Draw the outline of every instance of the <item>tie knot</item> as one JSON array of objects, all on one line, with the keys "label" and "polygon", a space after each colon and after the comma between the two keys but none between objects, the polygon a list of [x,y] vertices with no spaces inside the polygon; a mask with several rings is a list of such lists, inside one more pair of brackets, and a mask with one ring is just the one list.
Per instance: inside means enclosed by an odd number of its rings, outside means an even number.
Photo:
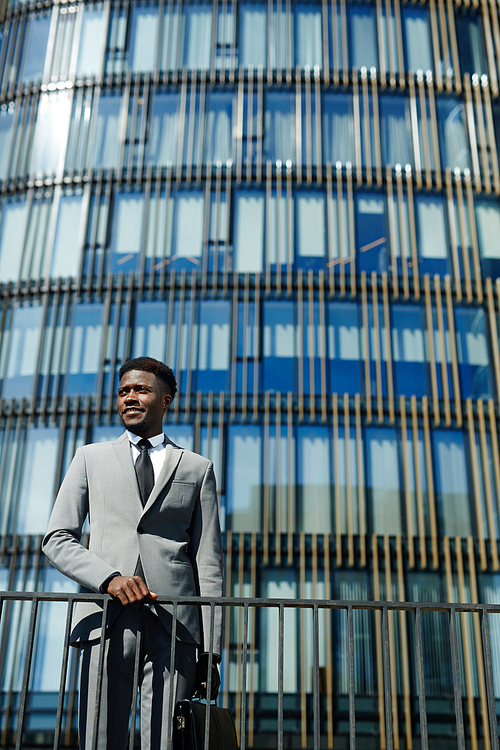
[{"label": "tie knot", "polygon": [[138,441],[137,446],[141,451],[145,450],[149,450],[151,448],[151,444],[149,440],[144,438],[143,438]]}]

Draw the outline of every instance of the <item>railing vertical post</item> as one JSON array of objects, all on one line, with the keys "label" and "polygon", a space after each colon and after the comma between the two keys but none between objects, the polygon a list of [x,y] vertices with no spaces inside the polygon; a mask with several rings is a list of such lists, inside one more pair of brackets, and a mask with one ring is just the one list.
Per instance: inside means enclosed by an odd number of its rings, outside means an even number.
[{"label": "railing vertical post", "polygon": [[491,744],[492,750],[499,750],[498,728],[497,721],[496,705],[493,676],[491,646],[487,608],[482,608],[481,625],[483,648],[483,655],[485,668],[485,672],[488,706]]},{"label": "railing vertical post", "polygon": [[313,722],[314,744],[314,750],[319,750],[320,746],[320,712],[319,689],[319,620],[318,605],[314,603],[313,608],[313,682]]},{"label": "railing vertical post", "polygon": [[456,618],[456,611],[454,607],[450,607],[450,639],[452,662],[452,667],[454,694],[456,720],[457,740],[458,750],[465,750],[465,738],[461,684],[458,646]]},{"label": "railing vertical post", "polygon": [[143,607],[142,616],[137,630],[133,680],[132,699],[130,730],[129,741],[129,750],[134,750],[136,721],[137,703],[139,672],[141,656],[142,638],[142,634],[145,612]]},{"label": "railing vertical post", "polygon": [[105,598],[103,602],[103,607],[101,633],[99,645],[99,649],[96,690],[94,710],[93,731],[91,746],[91,750],[97,750],[98,744],[98,730],[102,689],[103,673],[105,647],[107,614],[110,598]]},{"label": "railing vertical post", "polygon": [[389,639],[388,616],[388,609],[386,604],[382,608],[383,615],[382,630],[383,660],[384,680],[385,713],[386,723],[386,742],[387,750],[393,750],[393,728],[392,705],[392,692],[391,679],[390,656]]},{"label": "railing vertical post", "polygon": [[279,602],[279,633],[278,656],[278,727],[277,750],[283,750],[283,734],[284,724],[283,720],[284,702],[284,690],[283,686],[284,668],[284,606],[283,602]]},{"label": "railing vertical post", "polygon": [[204,750],[209,750],[210,730],[210,725],[211,715],[210,706],[212,682],[213,645],[215,624],[215,606],[213,602],[210,605],[210,618],[209,639],[208,660],[206,686],[206,697],[205,726]]},{"label": "railing vertical post", "polygon": [[427,720],[426,703],[425,680],[424,664],[422,636],[421,607],[416,607],[415,630],[416,664],[419,702],[420,722],[421,746],[422,750],[428,750],[428,737]]},{"label": "railing vertical post", "polygon": [[172,625],[171,640],[170,663],[169,697],[168,703],[169,707],[167,718],[167,737],[172,739],[172,724],[175,705],[175,681],[174,677],[175,673],[176,653],[176,647],[177,637],[176,639],[178,616],[178,606],[177,602],[174,602],[172,612]]},{"label": "railing vertical post", "polygon": [[242,682],[241,705],[240,739],[240,750],[245,750],[246,746],[246,730],[247,690],[247,670],[248,630],[249,608],[248,603],[244,603],[243,630],[242,666]]},{"label": "railing vertical post", "polygon": [[15,746],[16,750],[21,750],[22,741],[26,711],[26,706],[33,651],[35,632],[36,619],[38,607],[38,597],[33,593],[33,597],[26,648],[25,661],[22,684],[18,714],[18,721],[15,735],[16,739]]},{"label": "railing vertical post", "polygon": [[69,641],[71,628],[73,605],[73,599],[69,598],[68,603],[64,637],[63,652],[61,668],[61,673],[56,720],[53,746],[54,750],[58,750],[62,721],[62,716],[64,709],[64,702],[67,672],[69,657]]},{"label": "railing vertical post", "polygon": [[348,681],[349,703],[349,746],[350,750],[355,750],[356,746],[355,715],[355,700],[354,677],[354,649],[353,626],[353,611],[352,606],[348,606],[347,611],[347,624],[348,646]]}]

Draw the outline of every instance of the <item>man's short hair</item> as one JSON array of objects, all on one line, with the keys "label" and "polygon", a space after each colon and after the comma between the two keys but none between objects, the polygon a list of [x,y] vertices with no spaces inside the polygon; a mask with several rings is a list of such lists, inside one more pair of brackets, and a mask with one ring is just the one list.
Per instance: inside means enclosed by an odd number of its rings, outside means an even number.
[{"label": "man's short hair", "polygon": [[147,372],[154,374],[166,387],[170,395],[174,398],[177,391],[177,383],[173,371],[165,364],[153,358],[144,356],[127,360],[121,367],[119,371],[119,381],[127,372],[135,370]]}]

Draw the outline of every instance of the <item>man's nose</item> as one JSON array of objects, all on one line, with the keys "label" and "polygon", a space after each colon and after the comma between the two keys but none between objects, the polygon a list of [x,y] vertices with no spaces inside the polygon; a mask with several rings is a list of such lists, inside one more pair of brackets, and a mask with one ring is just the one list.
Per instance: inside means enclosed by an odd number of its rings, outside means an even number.
[{"label": "man's nose", "polygon": [[136,401],[138,400],[138,396],[136,392],[133,389],[126,394],[125,399],[126,402],[132,401]]}]

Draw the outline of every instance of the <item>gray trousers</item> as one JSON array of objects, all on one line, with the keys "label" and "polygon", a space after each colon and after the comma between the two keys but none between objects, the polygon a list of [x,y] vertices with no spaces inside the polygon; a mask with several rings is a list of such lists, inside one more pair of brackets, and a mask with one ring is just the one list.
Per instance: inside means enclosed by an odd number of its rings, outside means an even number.
[{"label": "gray trousers", "polygon": [[[140,693],[141,750],[171,750],[172,721],[170,710],[176,701],[192,697],[196,665],[196,645],[177,641],[176,648],[174,676],[170,674],[171,638],[156,616],[148,607],[141,604],[124,605],[123,611],[112,626],[106,639],[99,716],[97,750],[126,750],[128,741],[137,635],[138,629],[142,629],[138,682]],[[93,750],[93,732],[99,649],[99,643],[90,642],[81,647],[80,662],[79,719],[80,750]],[[174,700],[172,705],[171,696],[174,689]]]}]

